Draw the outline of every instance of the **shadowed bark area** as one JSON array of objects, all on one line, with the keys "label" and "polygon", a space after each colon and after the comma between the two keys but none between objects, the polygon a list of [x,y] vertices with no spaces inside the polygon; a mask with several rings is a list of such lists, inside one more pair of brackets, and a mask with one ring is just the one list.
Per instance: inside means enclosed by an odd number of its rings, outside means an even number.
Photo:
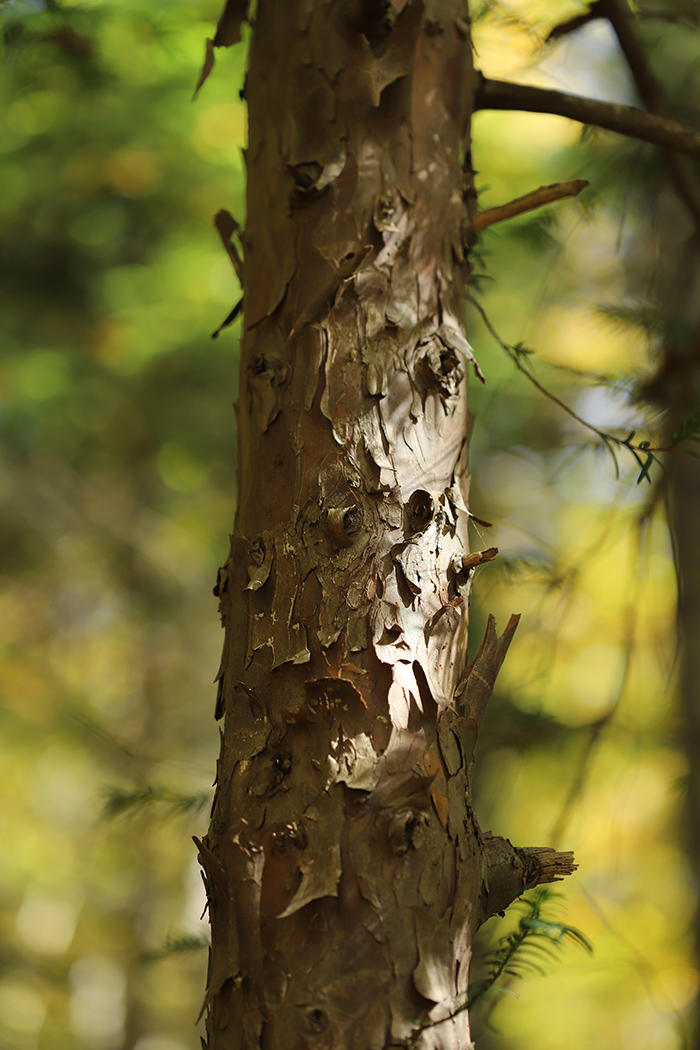
[{"label": "shadowed bark area", "polygon": [[522,851],[481,834],[470,801],[469,776],[481,719],[518,618],[499,637],[492,620],[477,659],[466,670],[467,602],[473,566],[492,557],[467,555],[467,369],[478,370],[462,324],[474,201],[465,150],[475,86],[466,0],[259,0],[246,89],[250,112],[247,222],[244,237],[244,325],[239,423],[239,506],[231,553],[218,585],[226,634],[216,713],[225,715],[211,828],[198,854],[206,874],[212,941],[205,1007],[210,1050],[413,1047],[464,1050],[471,1043],[465,1002],[472,939],[478,924],[530,885],[571,871],[571,856]]}]

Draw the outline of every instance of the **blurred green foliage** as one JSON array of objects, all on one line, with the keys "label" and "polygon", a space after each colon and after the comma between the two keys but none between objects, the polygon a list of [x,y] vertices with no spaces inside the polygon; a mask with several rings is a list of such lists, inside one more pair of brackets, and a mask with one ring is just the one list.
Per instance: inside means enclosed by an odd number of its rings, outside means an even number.
[{"label": "blurred green foliage", "polygon": [[[216,69],[193,104],[192,93],[219,5],[212,0],[46,2],[7,0],[0,5],[0,375],[2,588],[0,592],[0,855],[0,1046],[21,1050],[195,1050],[206,960],[203,894],[190,835],[203,833],[218,744],[212,684],[221,644],[212,589],[234,515],[237,327],[210,338],[241,293],[212,223],[221,206],[243,221],[246,117],[240,96],[246,45],[218,52]],[[680,1045],[681,1014],[698,987],[687,924],[695,900],[678,833],[678,786],[686,768],[675,738],[674,581],[667,530],[653,486],[635,486],[639,469],[631,456],[620,457],[620,482],[604,447],[528,384],[470,308],[468,332],[489,382],[473,391],[472,507],[495,527],[475,524],[474,547],[498,545],[501,559],[477,571],[471,645],[478,646],[487,614],[524,613],[481,738],[476,802],[482,825],[521,843],[575,848],[581,871],[567,886],[567,919],[596,943],[594,961],[569,951],[544,977],[527,977],[490,1018],[503,1035],[481,1034],[481,1047],[670,1050]],[[654,440],[659,421],[627,397],[652,375],[661,324],[641,292],[656,262],[648,201],[666,185],[653,151],[552,117],[482,112],[475,117],[474,155],[484,208],[559,179],[591,178],[588,194],[483,232],[472,290],[505,342],[535,350],[526,360],[540,381],[598,427]],[[633,100],[610,34],[597,23],[545,52],[539,46],[550,26],[584,9],[580,2],[523,0],[485,6],[474,27],[478,59],[485,72]],[[697,37],[681,18],[650,23],[660,70],[684,90],[683,71],[699,69]],[[482,948],[488,973],[489,942],[508,936],[517,915],[486,925]]]},{"label": "blurred green foliage", "polygon": [[[145,963],[172,938],[206,936],[202,890],[190,834],[204,830],[217,747],[212,688],[221,642],[212,590],[233,518],[235,494],[235,430],[231,404],[237,388],[237,341],[229,334],[213,343],[210,337],[240,292],[212,223],[219,206],[242,218],[245,110],[238,96],[245,58],[242,48],[222,56],[205,96],[192,103],[193,88],[215,12],[212,2],[78,4],[5,3],[0,9],[3,55],[0,71],[0,372],[2,594],[0,850],[4,869],[1,894],[0,1045],[11,1048],[137,1047],[141,1050],[179,1050],[200,1045],[194,1026],[203,991],[205,952]],[[173,815],[182,796],[199,798],[198,815]],[[114,820],[102,817],[107,792]],[[140,806],[117,803],[138,795]]]}]

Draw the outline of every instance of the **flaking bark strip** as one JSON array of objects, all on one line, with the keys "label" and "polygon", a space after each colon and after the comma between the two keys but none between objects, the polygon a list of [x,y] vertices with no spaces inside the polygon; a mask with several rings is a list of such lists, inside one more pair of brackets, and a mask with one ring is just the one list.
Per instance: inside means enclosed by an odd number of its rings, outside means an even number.
[{"label": "flaking bark strip", "polygon": [[455,690],[454,701],[464,720],[466,728],[473,735],[473,741],[469,750],[469,770],[473,766],[475,748],[489,701],[493,692],[497,676],[502,665],[520,619],[520,615],[512,615],[502,635],[498,637],[494,615],[489,615],[485,635],[476,657],[463,673]]},{"label": "flaking bark strip", "polygon": [[242,231],[238,223],[226,209],[220,209],[214,219],[214,224],[218,232],[225,250],[232,264],[235,273],[241,285],[243,284],[243,262],[237,248],[232,239],[234,233],[240,235]]},{"label": "flaking bark strip", "polygon": [[247,16],[249,0],[226,0],[222,13],[219,19],[213,39],[207,39],[206,46],[205,60],[196,85],[194,93],[195,98],[213,69],[215,61],[214,54],[214,47],[228,47],[240,41],[241,37],[241,27]]}]

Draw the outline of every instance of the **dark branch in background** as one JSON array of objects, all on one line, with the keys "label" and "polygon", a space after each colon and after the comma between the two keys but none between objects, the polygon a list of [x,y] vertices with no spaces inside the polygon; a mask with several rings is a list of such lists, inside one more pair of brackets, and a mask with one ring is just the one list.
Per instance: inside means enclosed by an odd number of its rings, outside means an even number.
[{"label": "dark branch in background", "polygon": [[[574,31],[591,20],[604,18],[608,20],[616,36],[640,97],[649,112],[658,116],[667,118],[672,116],[672,110],[664,90],[653,71],[637,33],[634,19],[625,0],[597,0],[586,14],[554,28],[546,40],[553,40]],[[700,189],[683,160],[672,151],[663,153],[663,158],[677,193],[691,213],[700,233]]]},{"label": "dark branch in background", "polygon": [[672,119],[648,113],[635,107],[599,101],[550,89],[495,80],[486,79],[481,75],[475,99],[475,110],[485,109],[526,111],[556,115],[609,130],[685,154],[700,161],[700,134]]},{"label": "dark branch in background", "polygon": [[553,27],[550,31],[545,40],[546,44],[562,38],[576,31],[592,21],[596,20],[602,16],[598,9],[600,4],[596,2],[592,4],[588,11],[581,15],[572,18],[564,22]]},{"label": "dark branch in background", "polygon": [[553,184],[538,189],[505,204],[491,208],[477,214],[473,220],[472,229],[477,232],[497,223],[538,208],[555,201],[576,196],[591,184],[586,180],[574,180],[572,181]]},{"label": "dark branch in background", "polygon": [[606,711],[586,729],[588,736],[574,771],[570,786],[551,833],[551,840],[556,844],[560,842],[564,834],[574,806],[583,791],[592,760],[605,731],[613,721],[629,683],[635,651],[635,638],[639,609],[638,595],[641,581],[639,567],[643,529],[648,520],[659,490],[657,485],[648,504],[635,523],[635,541],[630,554],[629,578],[632,582],[625,609],[623,663],[620,682]]}]

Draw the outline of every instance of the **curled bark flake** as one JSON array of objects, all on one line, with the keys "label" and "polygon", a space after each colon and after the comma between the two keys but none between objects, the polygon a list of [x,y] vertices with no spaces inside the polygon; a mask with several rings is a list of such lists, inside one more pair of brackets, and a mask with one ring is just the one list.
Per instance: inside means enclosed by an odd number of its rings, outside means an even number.
[{"label": "curled bark flake", "polygon": [[243,261],[237,248],[232,238],[235,233],[241,239],[242,233],[240,226],[233,216],[225,209],[220,209],[214,218],[214,223],[241,286],[243,285]]},{"label": "curled bark flake", "polygon": [[240,297],[226,317],[212,334],[211,339],[217,339],[220,333],[226,328],[231,326],[242,311],[243,307],[243,297]]},{"label": "curled bark flake", "polygon": [[268,358],[261,353],[248,365],[247,388],[253,402],[253,409],[260,431],[265,432],[281,412],[281,392],[289,380],[292,368],[285,362],[275,357]]},{"label": "curled bark flake", "polygon": [[274,827],[271,832],[271,839],[273,852],[281,854],[285,853],[291,848],[300,850],[304,850],[308,844],[307,836],[303,827],[296,822],[291,822]]},{"label": "curled bark flake", "polygon": [[328,509],[326,523],[328,532],[334,544],[340,548],[351,547],[360,531],[362,523],[362,512],[358,506],[339,508]]},{"label": "curled bark flake", "polygon": [[249,0],[227,0],[218,22],[214,38],[206,40],[206,54],[204,64],[197,82],[194,94],[195,98],[214,67],[214,47],[228,47],[240,41],[241,37],[241,27],[246,18]]},{"label": "curled bark flake", "polygon": [[[305,626],[295,620],[295,604],[301,588],[301,577],[298,553],[297,521],[293,520],[287,527],[279,525],[272,531],[263,533],[266,551],[272,551],[271,558],[274,568],[269,585],[274,589],[271,598],[268,590],[251,593],[248,600],[248,625],[246,633],[246,667],[250,666],[256,652],[266,647],[272,649],[272,669],[288,661],[296,664],[308,662],[310,654],[307,644]],[[264,562],[259,571],[264,575],[265,567]]]},{"label": "curled bark flake", "polygon": [[342,751],[338,757],[338,771],[335,778],[337,782],[344,782],[348,788],[365,791],[371,791],[376,787],[380,773],[378,762],[379,757],[368,734],[363,733],[350,740],[346,740],[343,745]]},{"label": "curled bark flake", "polygon": [[351,4],[347,5],[348,11],[347,21],[352,28],[366,38],[375,54],[379,52],[393,29],[398,11],[397,6],[392,0],[380,0],[380,2]]},{"label": "curled bark flake", "polygon": [[199,838],[193,835],[193,840],[198,850],[198,854],[197,858],[205,874],[208,881],[216,885],[223,891],[227,892],[226,874],[223,866],[221,862],[215,855]]},{"label": "curled bark flake", "polygon": [[384,397],[386,393],[385,388],[385,374],[377,365],[374,361],[370,361],[367,366],[365,376],[365,384],[367,392],[370,396]]},{"label": "curled bark flake", "polygon": [[440,326],[438,330],[440,337],[446,345],[462,354],[465,359],[473,365],[475,373],[482,383],[486,382],[485,377],[479,366],[472,347],[455,323],[444,321]]},{"label": "curled bark flake", "polygon": [[306,373],[304,396],[304,409],[308,413],[313,407],[322,373],[323,363],[327,347],[327,338],[325,330],[318,325],[310,325],[305,328],[303,333],[304,341],[298,348],[298,353],[308,361]]},{"label": "curled bark flake", "polygon": [[292,768],[292,756],[290,751],[278,752],[265,756],[263,765],[253,777],[248,788],[249,794],[256,797],[270,797],[283,785]]},{"label": "curled bark flake", "polygon": [[519,615],[512,615],[500,639],[497,634],[495,618],[490,614],[484,639],[475,659],[464,671],[455,690],[454,698],[464,713],[466,724],[474,734],[476,741],[497,676],[511,642],[519,621]]},{"label": "curled bark flake", "polygon": [[416,41],[422,25],[424,6],[423,0],[409,0],[375,50],[367,36],[363,34],[366,44],[364,78],[369,88],[372,103],[375,108],[380,105],[382,93],[388,86],[409,73],[413,64]]},{"label": "curled bark flake", "polygon": [[417,367],[417,377],[422,389],[428,392],[433,391],[438,392],[444,402],[458,395],[461,382],[464,378],[464,372],[460,364],[460,360],[454,348],[446,345],[438,338],[433,338],[419,345],[420,356]]},{"label": "curled bark flake", "polygon": [[464,768],[464,753],[465,747],[463,727],[463,721],[457,713],[450,709],[446,709],[441,712],[438,723],[438,737],[440,749],[449,777],[454,777]]},{"label": "curled bark flake", "polygon": [[311,204],[334,182],[341,176],[346,164],[347,157],[343,143],[339,143],[336,152],[325,164],[321,164],[317,161],[305,162],[289,167],[294,179],[295,186],[291,199],[292,205],[298,205]]},{"label": "curled bark flake", "polygon": [[425,842],[428,823],[428,818],[424,813],[411,809],[401,809],[393,816],[389,824],[387,832],[392,852],[396,854],[404,854],[411,850],[419,850]]},{"label": "curled bark flake", "polygon": [[270,536],[267,545],[262,537],[251,542],[248,553],[250,560],[247,570],[249,581],[244,590],[257,591],[264,585],[269,577],[273,561],[273,547]]},{"label": "curled bark flake", "polygon": [[381,232],[400,233],[399,228],[394,221],[394,217],[398,208],[399,200],[398,193],[393,189],[388,189],[376,198],[373,211],[373,220],[375,228]]},{"label": "curled bark flake", "polygon": [[390,529],[395,530],[401,528],[403,521],[403,508],[398,494],[394,493],[387,493],[377,504],[377,512],[380,518]]},{"label": "curled bark flake", "polygon": [[291,900],[277,918],[289,917],[312,901],[329,896],[337,897],[339,883],[342,872],[340,841],[343,826],[342,813],[342,789],[336,787],[333,791],[322,793],[312,805],[307,808],[304,814],[304,826],[308,842],[307,848],[298,857],[298,868],[301,875],[301,881]]},{"label": "curled bark flake", "polygon": [[393,491],[396,487],[397,479],[396,470],[388,446],[388,441],[385,436],[382,418],[376,405],[373,410],[367,414],[363,420],[361,437],[363,458],[368,459],[376,480],[371,478],[364,481],[370,491]]},{"label": "curled bark flake", "polygon": [[[370,616],[370,621],[373,633],[373,640],[375,647],[382,647],[395,645],[403,633],[404,629],[399,608],[395,603],[380,599],[374,604]],[[394,662],[394,657],[386,657],[378,650],[377,654],[383,662]]]},{"label": "curled bark flake", "polygon": [[[429,920],[427,916],[422,915],[416,920],[419,952],[419,962],[413,972],[413,981],[418,992],[424,998],[435,1004],[450,1002],[454,994],[453,973],[453,961],[446,947],[450,942],[450,922],[452,915],[448,912],[437,922]],[[429,1015],[433,1021],[433,1010]]]},{"label": "curled bark flake", "polygon": [[249,0],[227,0],[218,22],[213,42],[216,47],[228,47],[241,41],[241,27],[247,16]]},{"label": "curled bark flake", "polygon": [[359,691],[349,680],[338,678],[321,678],[303,684],[307,699],[305,710],[310,722],[321,721],[329,725],[334,724],[340,727],[345,738],[351,740],[364,732],[367,715],[367,704]]}]

